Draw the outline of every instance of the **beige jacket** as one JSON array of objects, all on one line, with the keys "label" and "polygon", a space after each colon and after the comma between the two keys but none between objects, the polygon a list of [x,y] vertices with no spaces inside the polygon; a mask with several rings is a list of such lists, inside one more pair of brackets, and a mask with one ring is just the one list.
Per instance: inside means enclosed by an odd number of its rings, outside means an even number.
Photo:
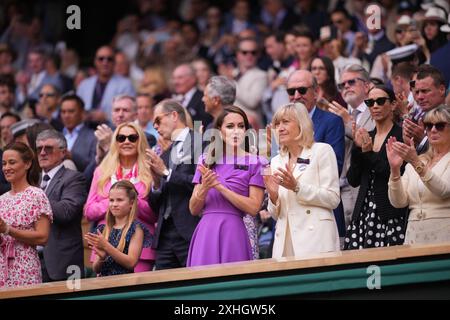
[{"label": "beige jacket", "polygon": [[[311,254],[335,251],[339,251],[339,237],[333,210],[340,203],[339,178],[336,157],[331,146],[324,143],[314,143],[311,149],[303,149],[300,158],[309,159],[310,164],[296,164],[293,174],[299,184],[300,188],[297,194],[293,191],[280,186],[278,201],[274,205],[269,199],[268,210],[273,218],[277,220],[273,250],[273,257],[278,258],[282,257],[285,245],[287,222],[289,223],[289,228],[295,255],[297,257],[305,256]],[[288,155],[279,154],[271,160],[271,168],[273,173],[279,167],[285,168],[288,161]]]},{"label": "beige jacket", "polygon": [[394,182],[390,179],[388,192],[390,202],[395,207],[399,208],[407,206],[410,208],[409,221],[415,221],[436,218],[450,218],[450,151],[430,170],[421,178],[410,164],[407,164],[402,178]]}]

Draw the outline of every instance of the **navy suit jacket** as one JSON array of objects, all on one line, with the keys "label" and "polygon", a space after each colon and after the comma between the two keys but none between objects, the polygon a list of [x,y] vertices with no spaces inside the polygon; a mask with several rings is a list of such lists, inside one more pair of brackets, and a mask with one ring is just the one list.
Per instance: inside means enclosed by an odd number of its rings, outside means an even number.
[{"label": "navy suit jacket", "polygon": [[314,138],[316,142],[321,142],[325,143],[330,144],[334,151],[336,155],[338,166],[339,176],[341,173],[344,161],[345,149],[345,130],[343,122],[340,117],[316,107],[313,115],[312,120],[314,127]]},{"label": "navy suit jacket", "polygon": [[[340,117],[316,107],[312,119],[314,127],[314,138],[316,142],[322,142],[331,145],[336,155],[339,174],[340,177],[343,166],[345,153],[345,128],[342,120]],[[340,237],[345,236],[345,221],[342,200],[338,207],[333,210],[335,217]]]},{"label": "navy suit jacket", "polygon": [[74,162],[79,172],[83,173],[87,181],[87,185],[90,186],[90,182],[91,182],[96,165],[95,161],[97,140],[95,136],[94,131],[85,125],[80,129],[79,134],[72,147],[71,152],[72,159]]},{"label": "navy suit jacket", "polygon": [[203,96],[203,92],[197,89],[186,107],[189,112],[191,116],[193,121],[201,121],[205,129],[213,120],[212,116],[205,111],[205,106],[202,100]]}]

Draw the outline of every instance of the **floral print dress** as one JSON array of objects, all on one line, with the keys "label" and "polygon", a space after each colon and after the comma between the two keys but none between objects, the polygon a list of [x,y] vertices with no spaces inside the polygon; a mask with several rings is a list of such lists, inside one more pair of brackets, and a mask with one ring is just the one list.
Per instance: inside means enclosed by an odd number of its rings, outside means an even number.
[{"label": "floral print dress", "polygon": [[[5,287],[14,287],[42,283],[41,266],[36,247],[21,242],[8,235],[0,234],[0,288]],[[11,191],[0,196],[0,217],[10,226],[22,230],[34,230],[36,221],[38,221],[42,214],[47,215],[51,223],[53,218],[50,203],[43,190],[36,187],[30,186],[23,191],[13,195]]]}]

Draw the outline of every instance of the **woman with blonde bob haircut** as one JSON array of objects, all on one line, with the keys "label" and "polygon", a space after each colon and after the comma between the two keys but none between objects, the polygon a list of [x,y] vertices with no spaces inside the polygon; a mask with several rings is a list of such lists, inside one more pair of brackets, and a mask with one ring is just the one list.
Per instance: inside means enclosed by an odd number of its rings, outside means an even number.
[{"label": "woman with blonde bob haircut", "polygon": [[264,176],[264,180],[269,196],[268,211],[277,222],[272,257],[277,258],[292,256],[301,257],[313,254],[327,252],[338,251],[340,246],[337,227],[333,212],[340,202],[339,179],[336,157],[331,146],[327,144],[314,142],[313,133],[313,125],[305,106],[300,103],[291,103],[281,107],[273,117],[272,126],[275,130],[275,135],[280,146],[280,154],[271,160],[271,175]]},{"label": "woman with blonde bob haircut", "polygon": [[[119,125],[114,132],[109,152],[95,171],[87,201],[85,207],[84,214],[89,221],[99,224],[105,224],[105,214],[108,208],[109,201],[108,196],[111,185],[121,180],[127,180],[134,184],[138,193],[138,205],[137,220],[144,224],[153,235],[157,218],[150,207],[146,198],[151,188],[152,178],[150,170],[145,163],[145,150],[149,148],[145,134],[138,124],[129,122]],[[153,249],[149,248],[143,248],[139,262],[135,268],[135,272],[140,272],[152,270],[155,258],[155,253]]]},{"label": "woman with blonde bob haircut", "polygon": [[[392,137],[388,140],[387,153],[391,171],[389,182],[388,196],[392,205],[397,208],[408,206],[410,210],[404,244],[420,244],[446,242],[450,241],[450,106],[442,105],[427,112],[423,121],[429,144],[429,149],[424,155],[417,155],[414,145],[408,145],[398,141]],[[401,176],[400,167],[406,162],[405,173]]]}]

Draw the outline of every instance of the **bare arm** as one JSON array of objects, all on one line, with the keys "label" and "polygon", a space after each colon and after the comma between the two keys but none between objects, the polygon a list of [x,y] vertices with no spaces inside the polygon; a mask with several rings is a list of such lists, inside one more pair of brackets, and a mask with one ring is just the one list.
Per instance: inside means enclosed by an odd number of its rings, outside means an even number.
[{"label": "bare arm", "polygon": [[41,245],[45,245],[48,239],[50,228],[50,221],[46,215],[42,214],[40,218],[35,222],[34,226],[34,230],[22,230],[13,227],[9,227],[9,235],[19,241],[32,246]]}]

